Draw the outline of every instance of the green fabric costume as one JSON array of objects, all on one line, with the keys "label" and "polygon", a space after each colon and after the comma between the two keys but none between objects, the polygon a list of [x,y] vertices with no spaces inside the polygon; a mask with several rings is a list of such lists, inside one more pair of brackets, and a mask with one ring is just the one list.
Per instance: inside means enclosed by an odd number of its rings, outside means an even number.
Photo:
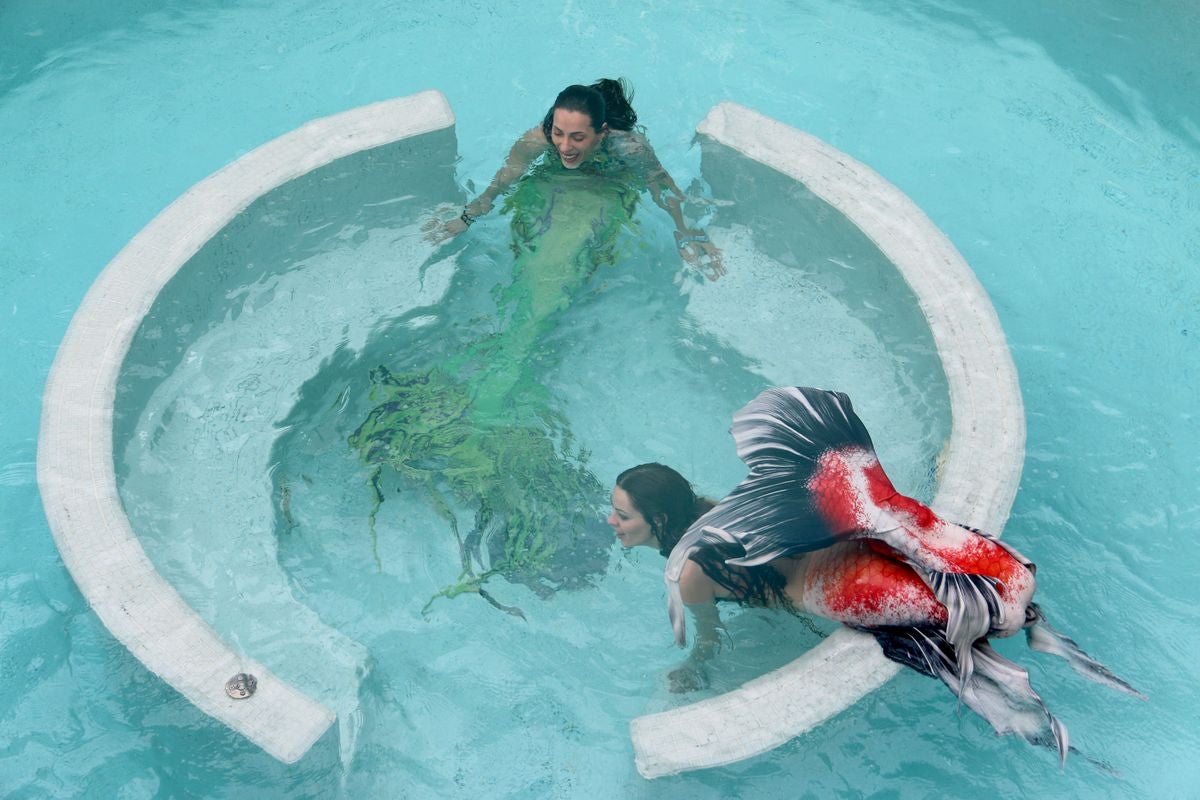
[{"label": "green fabric costume", "polygon": [[[566,170],[556,158],[543,158],[517,183],[502,208],[510,214],[515,258],[512,282],[495,293],[500,331],[473,342],[429,371],[394,374],[383,365],[371,371],[370,413],[348,440],[365,463],[374,467],[371,480],[375,500],[371,526],[384,498],[380,482],[384,469],[394,470],[406,484],[420,487],[453,530],[462,551],[462,571],[456,583],[443,589],[437,597],[476,592],[501,609],[520,615],[521,610],[501,605],[483,589],[484,582],[497,574],[526,584],[543,594],[584,582],[587,568],[606,564],[612,536],[600,524],[605,489],[586,468],[586,452],[573,447],[570,431],[537,376],[554,364],[538,347],[600,265],[614,262],[619,232],[631,226],[642,183],[629,161],[603,150],[578,170]],[[475,510],[474,528],[465,538],[459,535],[454,504]]]}]

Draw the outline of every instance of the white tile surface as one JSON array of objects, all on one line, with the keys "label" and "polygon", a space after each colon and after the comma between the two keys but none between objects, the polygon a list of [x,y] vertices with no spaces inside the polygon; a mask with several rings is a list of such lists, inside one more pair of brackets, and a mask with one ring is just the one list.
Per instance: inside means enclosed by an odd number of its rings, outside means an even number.
[{"label": "white tile surface", "polygon": [[[148,667],[205,712],[246,736],[278,759],[290,763],[299,759],[335,720],[333,711],[274,676],[266,667],[231,649],[154,569],[130,527],[117,494],[112,447],[112,410],[118,374],[135,332],[163,286],[201,246],[254,200],[281,184],[352,153],[454,125],[454,118],[441,92],[428,92],[370,105],[309,123],[251,152],[192,187],[147,225],[101,273],[76,311],[47,381],[38,449],[38,480],[49,524],[64,562],[90,604],[111,632]],[[225,694],[225,680],[242,670],[255,674],[259,685],[253,698],[234,701]]]}]

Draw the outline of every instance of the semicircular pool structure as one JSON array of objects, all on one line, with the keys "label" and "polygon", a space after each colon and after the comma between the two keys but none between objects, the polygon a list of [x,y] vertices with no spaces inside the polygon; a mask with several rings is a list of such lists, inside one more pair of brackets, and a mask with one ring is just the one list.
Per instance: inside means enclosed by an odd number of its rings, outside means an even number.
[{"label": "semicircular pool structure", "polygon": [[[137,332],[163,290],[197,254],[220,243],[242,213],[278,187],[321,171],[339,159],[417,137],[419,159],[440,152],[444,171],[453,157],[453,137],[430,143],[431,133],[452,130],[453,117],[443,95],[433,91],[367,106],[312,122],[251,152],[191,188],[145,227],[110,263],[93,284],[74,315],[47,382],[38,448],[38,481],[50,527],[65,565],[103,623],[144,665],[195,704],[286,763],[300,759],[336,718],[329,704],[296,687],[296,677],[322,675],[317,684],[351,686],[357,682],[364,655],[360,646],[321,624],[306,608],[286,601],[286,590],[269,601],[248,598],[234,586],[223,592],[220,580],[202,590],[213,611],[242,617],[268,611],[283,620],[298,615],[314,635],[302,637],[311,647],[295,648],[292,675],[286,681],[253,657],[243,641],[235,648],[195,609],[196,595],[185,600],[148,558],[118,490],[113,441],[121,426],[118,391],[122,367]],[[269,552],[209,539],[203,545],[230,570],[275,569]],[[255,675],[258,689],[250,699],[235,700],[226,693],[226,681],[243,671]],[[222,497],[207,492],[197,501],[210,512],[221,507]]]},{"label": "semicircular pool structure", "polygon": [[[699,129],[710,198],[694,198],[731,270],[710,285],[680,271],[668,226],[648,210],[614,233],[539,342],[513,345],[512,234],[505,216],[495,214],[438,248],[421,236],[421,223],[438,204],[460,205],[452,115],[440,94],[429,92],[316,121],[247,155],[191,190],[145,229],[100,276],[73,321],[49,381],[39,451],[39,483],[63,560],[105,624],[145,664],[200,707],[286,762],[300,758],[337,715],[346,761],[363,740],[422,774],[513,754],[569,757],[574,746],[628,761],[628,741],[610,746],[605,738],[652,705],[669,710],[633,720],[636,767],[646,778],[719,764],[762,752],[836,713],[895,672],[872,641],[840,630],[784,669],[754,678],[796,654],[755,639],[759,617],[734,617],[755,663],[716,677],[710,699],[684,706],[656,686],[672,657],[656,645],[669,637],[655,560],[619,555],[601,521],[606,483],[622,468],[647,459],[674,463],[710,494],[734,485],[742,472],[726,432],[729,414],[766,385],[805,383],[850,391],[896,484],[960,522],[1000,530],[1016,488],[1024,430],[1016,379],[994,312],[963,259],[911,202],[871,171],[813,139],[731,103],[715,107]],[[517,417],[457,425],[483,386],[518,387],[525,399]],[[260,688],[248,701],[227,698],[224,682],[237,672],[254,672]],[[636,679],[613,667],[633,662],[646,666]],[[621,614],[629,631],[605,624]]]},{"label": "semicircular pool structure", "polygon": [[[817,139],[732,102],[714,107],[698,128],[708,156],[722,160],[725,148],[743,155],[748,161],[800,187],[784,206],[777,203],[754,219],[764,234],[797,226],[808,232],[808,221],[832,210],[859,231],[897,268],[914,293],[934,339],[948,385],[952,427],[932,504],[943,517],[999,534],[1007,520],[1018,484],[1024,455],[1025,423],[1016,371],[994,308],[972,271],[946,237],[907,196],[868,167]],[[631,724],[639,773],[649,778],[735,762],[762,753],[824,722],[894,676],[901,667],[885,658],[873,637],[843,628],[793,663],[720,697],[636,719]],[[715,193],[735,194],[746,189],[746,163],[704,172]]]}]

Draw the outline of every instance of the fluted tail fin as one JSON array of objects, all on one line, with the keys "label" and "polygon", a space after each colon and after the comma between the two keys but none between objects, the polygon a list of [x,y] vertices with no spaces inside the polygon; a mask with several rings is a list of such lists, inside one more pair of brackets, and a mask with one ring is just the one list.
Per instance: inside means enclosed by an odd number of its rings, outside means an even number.
[{"label": "fluted tail fin", "polygon": [[1131,695],[1143,700],[1147,699],[1144,694],[1116,675],[1085,652],[1069,637],[1059,632],[1049,625],[1039,606],[1031,602],[1027,611],[1026,637],[1030,649],[1062,657],[1080,675],[1092,681]]},{"label": "fluted tail fin", "polygon": [[936,629],[905,628],[866,629],[875,636],[888,657],[927,675],[939,678],[966,705],[986,720],[998,734],[1015,734],[1032,743],[1055,748],[1062,764],[1070,747],[1067,729],[1048,709],[1030,684],[1027,671],[999,655],[983,640],[970,647],[972,670],[963,681],[953,645]]},{"label": "fluted tail fin", "polygon": [[972,649],[975,643],[987,636],[994,622],[1003,620],[1003,607],[997,590],[998,580],[988,576],[963,573],[933,572],[919,568],[915,569],[947,610],[948,617],[945,635],[954,648],[960,694],[967,684],[973,671],[973,658]]},{"label": "fluted tail fin", "polygon": [[1055,748],[1059,754],[1060,765],[1064,765],[1070,745],[1066,726],[1050,712],[1038,694],[1033,690],[1026,670],[1001,656],[984,641],[973,647],[974,671],[960,697],[966,705],[988,721],[998,734],[1015,733],[1031,743]]}]

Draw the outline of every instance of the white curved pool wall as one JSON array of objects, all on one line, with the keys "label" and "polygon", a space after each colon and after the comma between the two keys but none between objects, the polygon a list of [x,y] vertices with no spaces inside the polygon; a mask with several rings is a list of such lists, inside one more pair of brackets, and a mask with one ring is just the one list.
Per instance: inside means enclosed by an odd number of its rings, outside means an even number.
[{"label": "white curved pool wall", "polygon": [[[813,137],[737,104],[726,102],[714,107],[696,130],[704,136],[801,183],[809,192],[853,223],[893,263],[913,291],[936,344],[950,394],[951,433],[932,507],[947,519],[998,533],[1006,522],[1019,482],[1024,453],[1025,421],[1016,373],[996,312],[974,274],[948,239],[907,196],[866,166]],[[637,769],[647,779],[726,764],[761,754],[823,723],[893,677],[901,668],[886,658],[872,636],[842,628],[802,657],[727,694],[631,721]]]},{"label": "white curved pool wall", "polygon": [[[322,623],[312,610],[294,600],[275,557],[269,529],[242,532],[243,540],[214,542],[240,559],[230,570],[256,573],[255,592],[242,597],[232,576],[229,596],[212,599],[233,614],[265,615],[305,634],[290,649],[303,652],[299,664],[287,663],[289,674],[299,672],[321,691],[304,691],[281,679],[249,653],[230,646],[156,570],[131,527],[116,485],[113,445],[114,404],[120,370],[135,334],[162,289],[199,249],[253,202],[278,186],[349,155],[454,126],[453,116],[442,93],[431,91],[363,107],[312,122],[251,152],[191,188],[147,225],[101,273],[77,309],[54,363],[46,387],[38,449],[38,480],[49,524],[66,567],[103,623],[143,664],[195,704],[284,762],[295,762],[321,737],[338,714],[342,717],[342,751],[353,745],[354,700],[366,659],[365,648]],[[258,690],[250,699],[232,701],[225,692],[225,681],[240,671],[257,676]],[[260,480],[267,464],[256,464]]]},{"label": "white curved pool wall", "polygon": [[[65,564],[103,622],[143,663],[198,706],[286,762],[298,760],[333,722],[335,704],[343,722],[342,749],[353,746],[353,698],[365,660],[364,648],[323,624],[309,608],[293,600],[267,535],[211,543],[214,551],[243,559],[222,582],[226,591],[238,592],[236,571],[254,570],[259,577],[251,597],[212,598],[205,612],[282,615],[288,628],[306,632],[282,661],[292,675],[312,669],[320,699],[277,677],[242,648],[234,649],[158,574],[129,525],[116,484],[113,447],[113,409],[119,373],[133,338],[161,290],[198,250],[249,205],[273,189],[347,155],[452,126],[454,119],[442,94],[427,92],[317,120],[252,152],[192,188],[151,222],[103,271],[76,312],[47,382],[39,447],[38,476],[48,519]],[[1025,425],[1015,373],[994,311],[970,270],[949,242],[903,194],[867,168],[810,136],[727,102],[714,108],[698,129],[700,134],[798,181],[856,225],[894,263],[913,290],[933,334],[950,390],[952,433],[934,507],[956,521],[998,531],[1007,517],[1019,476]],[[719,698],[634,720],[631,726],[638,768],[647,778],[727,763],[761,753],[821,723],[894,675],[899,668],[884,658],[872,638],[842,630],[797,661]],[[254,698],[235,702],[225,695],[224,682],[236,672],[254,672],[260,684]],[[249,462],[247,475],[260,474],[272,431],[264,430]],[[247,518],[255,528],[262,515]]]}]

